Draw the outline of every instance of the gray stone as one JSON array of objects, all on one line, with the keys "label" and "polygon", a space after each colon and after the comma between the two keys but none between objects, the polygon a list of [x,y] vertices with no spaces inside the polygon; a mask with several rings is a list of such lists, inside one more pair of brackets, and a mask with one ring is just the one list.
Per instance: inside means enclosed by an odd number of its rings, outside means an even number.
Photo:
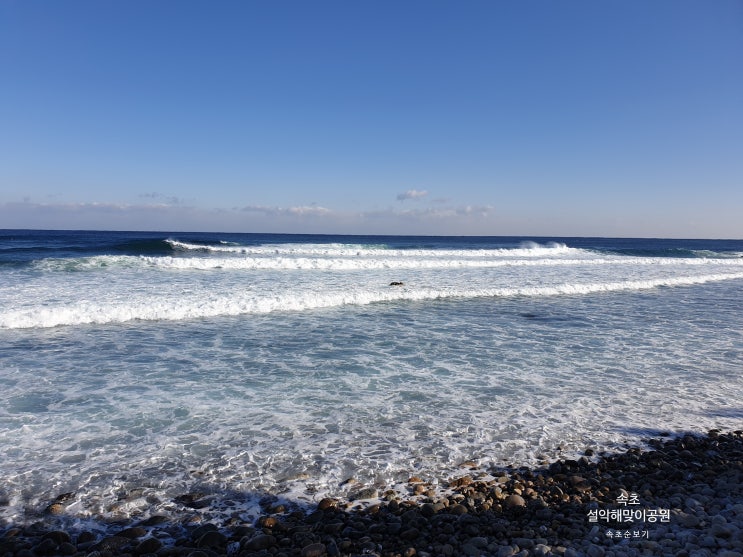
[{"label": "gray stone", "polygon": [[526,503],[524,499],[519,495],[515,494],[510,494],[507,498],[505,503],[507,508],[525,507]]},{"label": "gray stone", "polygon": [[520,550],[516,547],[510,546],[503,546],[498,550],[497,557],[510,557],[516,554]]},{"label": "gray stone", "polygon": [[468,513],[468,511],[467,507],[461,504],[453,504],[449,509],[450,514],[460,515]]},{"label": "gray stone", "polygon": [[479,557],[482,553],[480,548],[477,547],[470,543],[465,543],[461,548],[463,555],[471,557]]},{"label": "gray stone", "polygon": [[108,551],[115,552],[122,547],[131,543],[131,539],[118,536],[111,536],[104,539],[93,547],[99,551]]},{"label": "gray stone", "polygon": [[700,519],[696,515],[692,514],[682,513],[678,513],[677,519],[681,525],[685,528],[693,528],[697,527],[700,523]]},{"label": "gray stone", "polygon": [[368,488],[363,488],[351,494],[349,498],[352,500],[360,500],[373,499],[378,498],[379,493],[377,489],[372,487],[366,487]]},{"label": "gray stone", "polygon": [[710,534],[718,538],[722,538],[726,539],[731,537],[733,533],[733,530],[725,524],[717,523],[713,523],[710,529]]},{"label": "gray stone", "polygon": [[433,503],[426,503],[421,506],[421,514],[426,517],[430,517],[437,513],[438,511],[434,505]]},{"label": "gray stone", "polygon": [[303,548],[301,553],[302,557],[321,557],[326,555],[326,546],[321,543],[313,543]]},{"label": "gray stone", "polygon": [[336,542],[333,540],[329,540],[326,545],[326,551],[328,556],[331,557],[336,557],[340,556],[340,551],[337,546]]},{"label": "gray stone", "polygon": [[519,537],[512,540],[514,544],[518,545],[520,549],[530,549],[534,547],[534,541],[527,538],[523,538]]},{"label": "gray stone", "polygon": [[488,542],[487,538],[477,536],[479,537],[474,537],[469,539],[468,542],[478,548],[486,548],[488,544]]}]

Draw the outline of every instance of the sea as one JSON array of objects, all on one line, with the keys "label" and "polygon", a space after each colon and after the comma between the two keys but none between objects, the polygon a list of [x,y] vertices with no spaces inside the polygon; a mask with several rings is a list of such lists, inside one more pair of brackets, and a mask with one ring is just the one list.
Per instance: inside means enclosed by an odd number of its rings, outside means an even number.
[{"label": "sea", "polygon": [[556,459],[617,452],[656,436],[743,428],[743,240],[473,237],[351,236],[197,233],[0,230],[0,524],[29,524],[51,514],[70,525],[89,528],[165,515],[174,521],[232,519],[251,521],[272,500],[294,509],[308,509],[327,496],[359,501],[401,489],[413,475],[441,489],[465,467],[543,466]]}]

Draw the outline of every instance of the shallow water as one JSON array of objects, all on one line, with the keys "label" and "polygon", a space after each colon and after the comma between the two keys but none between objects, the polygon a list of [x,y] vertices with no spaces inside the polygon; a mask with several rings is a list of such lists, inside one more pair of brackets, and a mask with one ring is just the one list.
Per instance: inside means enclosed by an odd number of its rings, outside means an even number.
[{"label": "shallow water", "polygon": [[[302,504],[330,495],[347,495],[362,485],[391,486],[415,474],[435,482],[449,479],[461,461],[474,460],[482,464],[531,464],[590,448],[614,450],[657,432],[739,428],[743,417],[743,284],[743,260],[735,250],[667,256],[633,254],[565,245],[457,246],[390,248],[368,243],[239,244],[229,243],[186,244],[163,254],[49,253],[1,267],[5,284],[0,297],[0,434],[4,455],[0,464],[6,506],[0,509],[5,520],[20,521],[64,492],[75,492],[68,516],[111,518],[181,512],[174,498],[196,490],[242,495],[237,510],[247,517],[256,511],[251,502],[268,493]],[[403,287],[388,287],[391,280],[403,280]],[[135,488],[142,496],[121,498]],[[647,246],[636,240],[635,252]]]}]

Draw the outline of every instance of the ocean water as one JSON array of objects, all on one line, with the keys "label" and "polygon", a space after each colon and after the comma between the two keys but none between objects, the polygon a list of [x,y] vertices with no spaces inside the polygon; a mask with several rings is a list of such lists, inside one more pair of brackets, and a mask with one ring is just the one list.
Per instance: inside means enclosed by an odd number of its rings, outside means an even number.
[{"label": "ocean water", "polygon": [[[70,493],[63,516],[68,521],[109,521],[163,514],[182,520],[190,515],[256,517],[256,502],[268,496],[302,507],[328,496],[347,497],[360,487],[397,488],[412,474],[442,485],[468,460],[483,465],[536,465],[561,456],[572,458],[588,449],[614,451],[655,434],[743,428],[743,241],[558,238],[476,238],[324,236],[238,234],[4,231],[0,233],[0,516],[7,524],[33,521],[59,494]],[[183,503],[181,496],[198,492],[205,497],[197,509]]]}]

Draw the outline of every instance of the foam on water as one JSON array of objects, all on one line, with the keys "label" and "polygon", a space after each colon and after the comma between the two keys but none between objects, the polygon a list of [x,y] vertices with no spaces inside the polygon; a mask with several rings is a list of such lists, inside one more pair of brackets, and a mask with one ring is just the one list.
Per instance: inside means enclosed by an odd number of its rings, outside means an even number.
[{"label": "foam on water", "polygon": [[[15,501],[9,510],[48,503],[58,492],[75,491],[79,500],[77,513],[106,516],[173,511],[165,502],[191,490],[217,490],[226,486],[243,493],[275,493],[302,502],[350,492],[341,482],[351,476],[365,484],[395,484],[413,473],[442,481],[455,472],[457,461],[530,463],[544,456],[579,453],[586,447],[615,447],[661,425],[670,431],[736,424],[734,402],[721,393],[743,386],[736,370],[743,354],[739,335],[719,329],[714,320],[729,320],[726,304],[741,292],[718,285],[697,286],[695,292],[627,293],[632,298],[549,298],[536,301],[502,300],[495,306],[472,300],[441,302],[428,307],[392,306],[295,314],[279,319],[267,316],[251,322],[228,320],[183,324],[174,329],[158,323],[132,328],[60,329],[50,335],[38,330],[32,340],[15,332],[9,348],[22,351],[29,340],[56,347],[55,354],[25,353],[6,374],[3,443],[10,449],[2,467]],[[153,502],[144,497],[123,508],[118,502],[121,491],[142,488]],[[673,401],[667,397],[669,381],[674,387]]]},{"label": "foam on water", "polygon": [[663,287],[692,285],[743,278],[743,272],[596,283],[588,282],[555,284],[547,286],[525,285],[517,287],[475,288],[450,285],[443,287],[369,287],[344,285],[344,290],[328,292],[320,285],[301,290],[294,289],[280,292],[249,288],[225,292],[183,289],[176,293],[163,293],[151,290],[129,296],[108,290],[101,294],[99,300],[72,299],[64,303],[51,303],[43,299],[37,299],[26,308],[0,310],[0,328],[26,328],[89,324],[121,323],[134,320],[180,320],[292,311],[302,311],[350,305],[364,305],[383,302],[432,300],[451,298],[484,298],[539,297],[639,290]]},{"label": "foam on water", "polygon": [[421,257],[533,257],[556,256],[567,254],[580,254],[586,250],[571,248],[562,243],[554,242],[543,245],[533,242],[523,242],[519,248],[464,249],[393,249],[383,245],[326,243],[320,244],[266,244],[254,246],[247,246],[234,243],[204,244],[195,244],[169,239],[165,241],[175,249],[183,251],[265,255],[289,255],[334,256],[338,257],[355,256],[420,258]]},{"label": "foam on water", "polygon": [[[328,247],[290,246],[282,254],[183,250],[187,255],[162,257],[113,255],[50,259],[5,271],[0,296],[0,440],[6,453],[0,463],[5,519],[21,522],[66,491],[76,494],[66,513],[72,520],[194,513],[177,503],[177,496],[194,491],[226,494],[236,503],[224,512],[254,517],[252,503],[268,492],[299,504],[348,494],[360,485],[391,486],[414,474],[437,483],[457,474],[457,462],[533,464],[550,457],[579,455],[586,447],[614,450],[659,429],[675,432],[715,427],[738,429],[742,415],[734,393],[743,392],[740,366],[743,361],[743,265],[734,258],[624,257],[573,248],[539,256],[441,253],[436,266],[436,250],[400,250],[404,256],[387,249],[339,244]],[[225,262],[249,260],[407,262],[400,267],[228,267]],[[218,514],[220,509],[210,506],[198,512]],[[390,280],[403,280],[404,287],[389,286]]]}]

